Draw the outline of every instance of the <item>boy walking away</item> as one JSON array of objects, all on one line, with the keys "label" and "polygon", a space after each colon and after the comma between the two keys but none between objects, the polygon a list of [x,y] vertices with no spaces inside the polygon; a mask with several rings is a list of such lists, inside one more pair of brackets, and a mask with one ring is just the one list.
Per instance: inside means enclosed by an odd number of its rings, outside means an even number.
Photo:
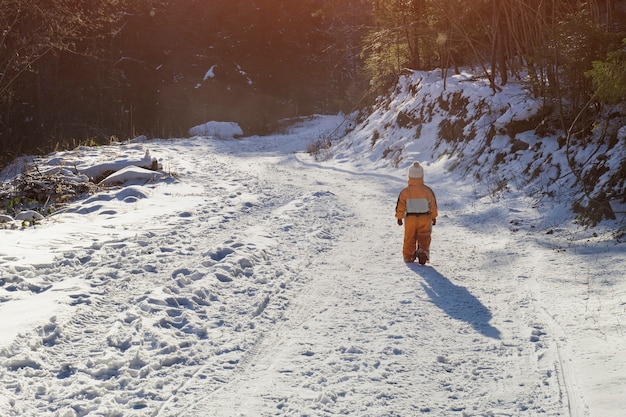
[{"label": "boy walking away", "polygon": [[424,265],[429,259],[432,226],[436,224],[436,219],[438,215],[436,199],[433,190],[424,184],[424,169],[418,162],[414,162],[409,168],[408,175],[408,186],[401,191],[398,198],[396,208],[396,219],[399,226],[404,225],[404,233],[403,256],[405,262],[414,262],[417,257],[419,264]]}]

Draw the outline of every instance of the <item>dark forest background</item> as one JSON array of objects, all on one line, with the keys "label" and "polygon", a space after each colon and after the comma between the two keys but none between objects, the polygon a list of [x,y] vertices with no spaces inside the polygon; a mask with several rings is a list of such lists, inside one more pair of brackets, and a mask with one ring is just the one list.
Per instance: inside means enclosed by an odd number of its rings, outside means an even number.
[{"label": "dark forest background", "polygon": [[391,88],[405,69],[431,70],[440,67],[443,78],[462,67],[471,67],[476,73],[488,78],[495,91],[512,78],[524,79],[535,96],[545,98],[546,107],[565,131],[575,120],[583,131],[603,106],[619,105],[626,96],[626,51],[622,42],[626,25],[625,1],[611,0],[173,0],[0,0],[0,162],[4,164],[20,154],[42,152],[84,144],[96,144],[143,134],[154,137],[184,136],[190,127],[211,120],[239,122],[246,134],[262,134],[273,130],[281,119],[312,114],[354,110],[365,107],[371,98]]}]

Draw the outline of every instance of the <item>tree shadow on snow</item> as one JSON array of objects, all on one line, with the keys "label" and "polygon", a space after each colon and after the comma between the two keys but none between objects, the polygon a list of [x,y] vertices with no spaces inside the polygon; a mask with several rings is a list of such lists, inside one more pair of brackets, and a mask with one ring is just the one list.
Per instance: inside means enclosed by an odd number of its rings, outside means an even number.
[{"label": "tree shadow on snow", "polygon": [[429,266],[425,267],[416,265],[411,267],[424,280],[421,284],[427,294],[435,305],[439,307],[452,318],[469,324],[477,331],[485,336],[496,339],[500,339],[500,331],[489,323],[492,318],[490,310],[485,306],[473,295],[464,287],[453,284],[452,282],[441,274],[434,268]]}]

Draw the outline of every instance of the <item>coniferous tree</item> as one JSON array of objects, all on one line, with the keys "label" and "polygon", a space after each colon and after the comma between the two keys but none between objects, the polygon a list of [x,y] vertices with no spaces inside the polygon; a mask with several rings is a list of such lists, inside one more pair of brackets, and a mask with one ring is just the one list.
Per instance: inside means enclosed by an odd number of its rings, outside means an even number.
[{"label": "coniferous tree", "polygon": [[[616,50],[608,53],[605,60],[597,60],[592,63],[592,69],[588,70],[585,75],[592,80],[593,85],[594,97],[601,102],[612,105],[620,103],[626,100],[626,51],[622,50]],[[626,44],[626,40],[622,43]]]}]

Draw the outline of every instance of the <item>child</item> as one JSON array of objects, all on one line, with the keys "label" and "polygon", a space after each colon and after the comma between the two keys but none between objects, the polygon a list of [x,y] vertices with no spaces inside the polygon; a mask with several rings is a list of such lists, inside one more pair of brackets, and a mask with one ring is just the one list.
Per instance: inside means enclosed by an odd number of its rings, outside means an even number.
[{"label": "child", "polygon": [[436,199],[433,190],[425,185],[423,178],[424,174],[423,167],[415,161],[408,171],[408,186],[401,191],[397,200],[396,211],[397,225],[402,226],[404,221],[404,233],[403,256],[405,262],[414,262],[417,257],[419,264],[425,264],[429,259],[432,226],[436,224],[436,219],[438,215]]}]

